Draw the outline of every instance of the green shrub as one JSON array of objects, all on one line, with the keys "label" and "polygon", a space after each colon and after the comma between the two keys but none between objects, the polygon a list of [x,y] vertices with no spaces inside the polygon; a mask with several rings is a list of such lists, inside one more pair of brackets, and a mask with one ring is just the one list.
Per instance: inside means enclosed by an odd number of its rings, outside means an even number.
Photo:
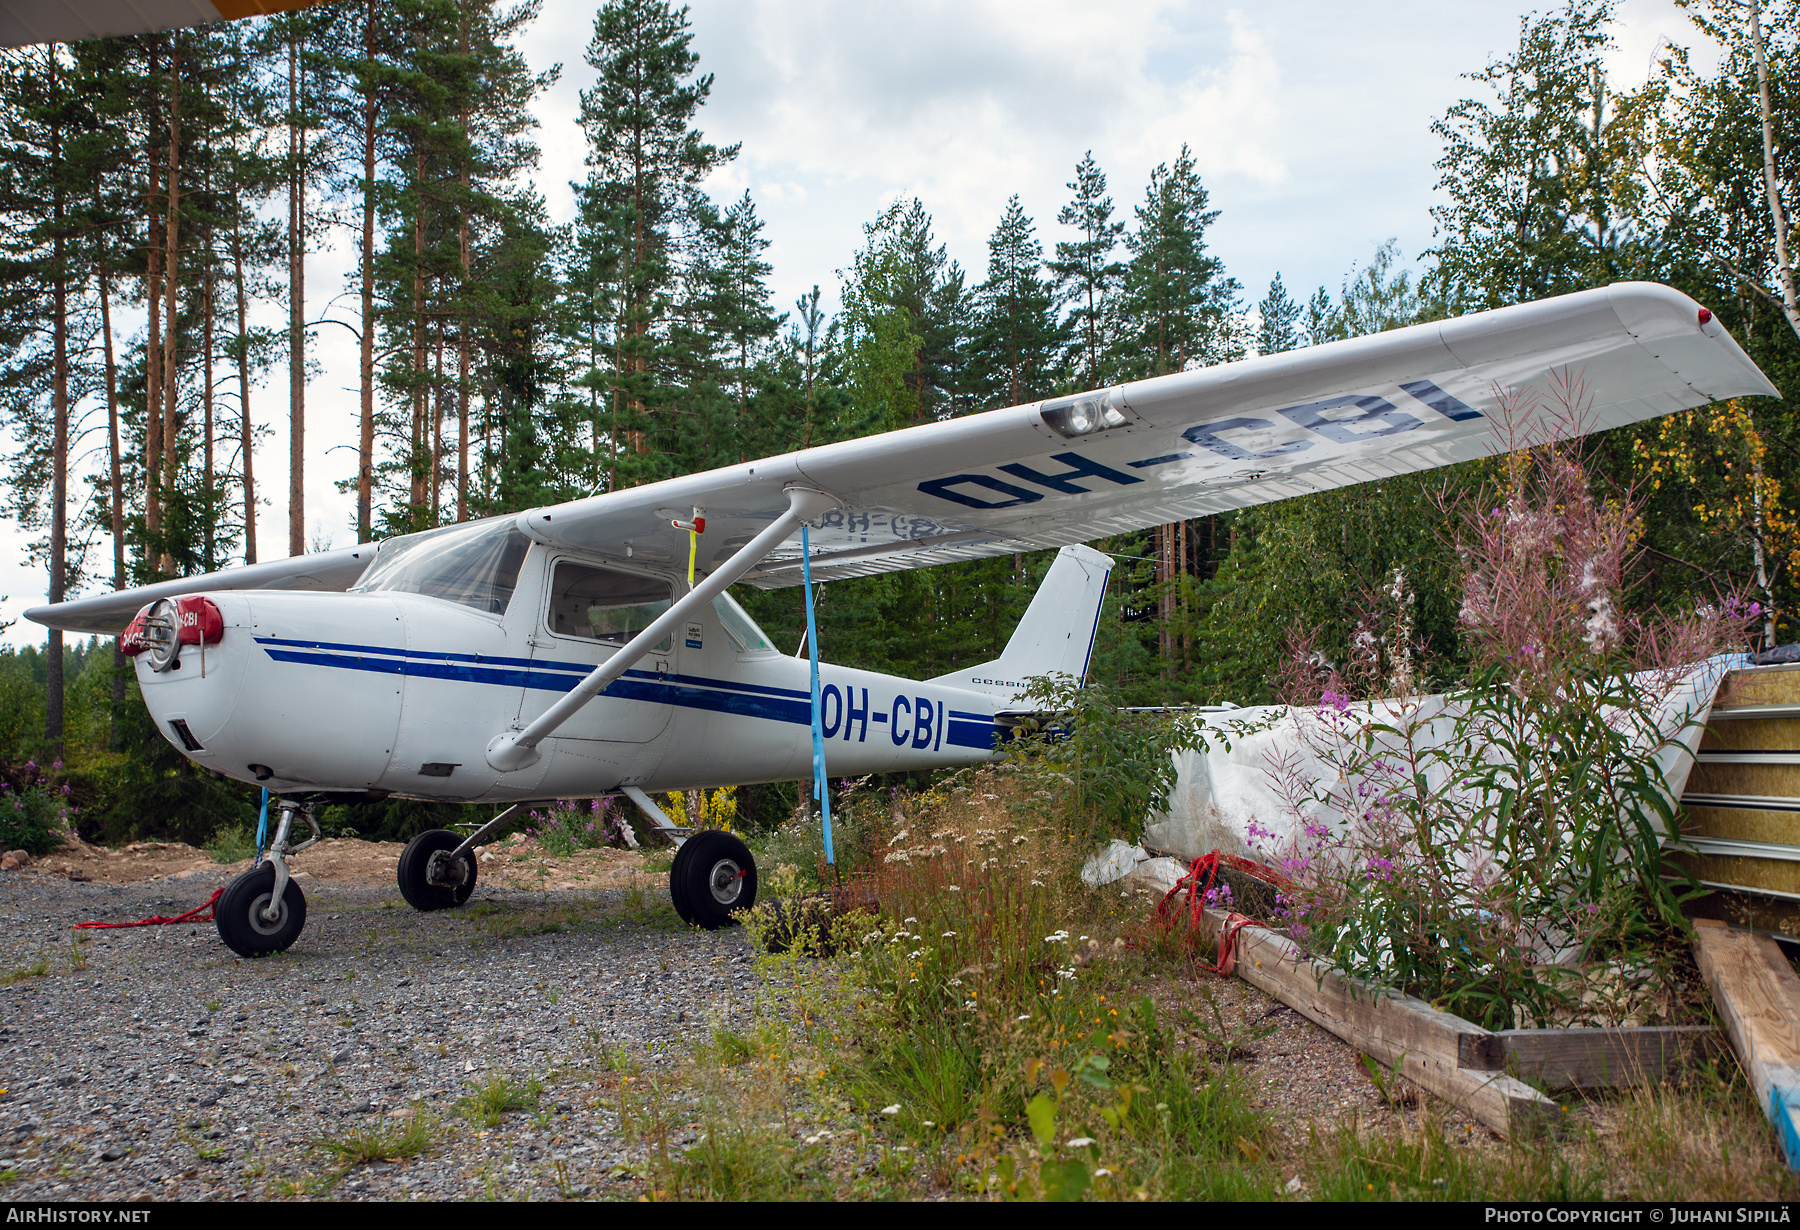
[{"label": "green shrub", "polygon": [[206,844],[204,848],[213,861],[224,864],[234,863],[252,857],[256,851],[254,833],[248,826],[238,825],[220,828]]},{"label": "green shrub", "polygon": [[[27,762],[25,784],[19,788],[0,780],[0,850],[23,849],[34,856],[46,854],[60,846],[71,830],[72,806],[69,799],[70,787],[44,775],[33,762]],[[54,773],[62,768],[59,760],[51,767]]]},{"label": "green shrub", "polygon": [[1029,678],[1027,695],[1047,717],[1028,724],[1008,750],[1014,758],[1030,760],[1060,776],[1067,787],[1064,821],[1084,836],[1102,840],[1116,835],[1135,841],[1141,835],[1148,812],[1163,807],[1177,776],[1172,752],[1201,746],[1196,726],[1174,714],[1128,710],[1117,692],[1102,683],[1082,684],[1068,675]]}]

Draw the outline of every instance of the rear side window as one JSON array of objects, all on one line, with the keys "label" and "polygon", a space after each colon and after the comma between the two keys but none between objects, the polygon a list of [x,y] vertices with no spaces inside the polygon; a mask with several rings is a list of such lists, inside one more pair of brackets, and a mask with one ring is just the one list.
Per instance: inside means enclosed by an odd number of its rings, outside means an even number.
[{"label": "rear side window", "polygon": [[[626,573],[563,559],[554,566],[548,616],[550,630],[556,634],[621,646],[672,606],[672,586],[665,580]],[[658,648],[666,652],[671,641],[666,637]]]}]

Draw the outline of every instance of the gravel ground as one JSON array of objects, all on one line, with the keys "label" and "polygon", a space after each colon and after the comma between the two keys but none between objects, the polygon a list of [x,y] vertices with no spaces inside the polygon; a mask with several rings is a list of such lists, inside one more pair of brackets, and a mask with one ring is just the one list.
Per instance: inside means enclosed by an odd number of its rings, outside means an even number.
[{"label": "gravel ground", "polygon": [[1252,1105],[1268,1116],[1269,1122],[1298,1143],[1313,1129],[1329,1135],[1348,1121],[1377,1132],[1392,1132],[1417,1123],[1420,1113],[1427,1110],[1453,1135],[1486,1143],[1500,1138],[1459,1108],[1421,1094],[1410,1082],[1384,1075],[1389,1091],[1378,1089],[1356,1049],[1261,990],[1241,980],[1198,974],[1183,979],[1153,978],[1149,991],[1167,1022],[1187,1021],[1187,1044],[1205,1049],[1211,1059],[1229,1059],[1236,1067]]},{"label": "gravel ground", "polygon": [[[209,923],[71,934],[73,922],[177,914],[202,902],[231,875],[218,866],[141,883],[79,882],[27,870],[0,874],[0,1196],[12,1200],[198,1199],[327,1195],[336,1198],[634,1197],[643,1191],[643,1150],[619,1130],[619,1073],[672,1068],[719,1023],[780,1007],[781,993],[764,986],[743,931],[697,932],[678,925],[659,878],[628,872],[640,889],[482,883],[466,908],[424,916],[409,909],[359,858],[344,881],[298,877],[308,897],[308,927],[288,954],[252,962],[234,957]],[[1154,978],[1147,989],[1194,1044],[1239,1066],[1253,1103],[1290,1133],[1352,1121],[1376,1130],[1400,1128],[1423,1108],[1389,1104],[1349,1046],[1240,980]],[[385,1133],[390,1140],[422,1111],[430,1145],[417,1157],[345,1168],[321,1142]],[[543,1085],[534,1103],[488,1130],[455,1113],[458,1102],[498,1077]],[[1435,1105],[1446,1125],[1477,1140],[1491,1135],[1451,1108]],[[678,1127],[671,1144],[691,1143],[694,1131]]]},{"label": "gravel ground", "polygon": [[[310,914],[300,941],[283,957],[241,961],[221,944],[211,923],[93,932],[91,943],[72,943],[71,923],[176,914],[204,901],[227,877],[209,870],[139,885],[80,883],[17,871],[0,874],[0,1114],[0,1193],[12,1200],[237,1198],[318,1193],[359,1199],[637,1194],[639,1156],[619,1133],[615,1068],[671,1064],[716,1021],[750,1011],[762,988],[743,931],[699,932],[678,927],[661,890],[533,891],[483,885],[463,910],[418,915],[390,888],[303,881]],[[330,1183],[339,1168],[313,1141],[399,1126],[420,1106],[433,1124],[432,1146],[422,1157],[357,1167]],[[536,1109],[509,1113],[499,1128],[485,1131],[450,1112],[471,1086],[501,1076],[545,1085]]]}]

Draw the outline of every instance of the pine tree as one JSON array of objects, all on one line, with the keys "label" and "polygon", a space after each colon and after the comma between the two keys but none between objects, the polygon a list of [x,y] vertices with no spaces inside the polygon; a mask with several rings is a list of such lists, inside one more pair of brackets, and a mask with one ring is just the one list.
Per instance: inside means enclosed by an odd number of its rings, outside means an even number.
[{"label": "pine tree", "polygon": [[656,445],[673,437],[675,426],[658,422],[682,391],[674,370],[681,358],[671,319],[687,311],[675,303],[697,289],[684,279],[717,216],[698,187],[705,175],[734,158],[738,148],[708,144],[692,123],[711,90],[712,75],[699,75],[685,8],[677,12],[664,0],[610,0],[598,13],[586,60],[599,74],[595,85],[582,93],[581,123],[588,140],[589,179],[580,190],[579,240],[584,257],[576,266],[587,282],[572,288],[580,298],[609,314],[606,361],[587,380],[604,392],[612,445],[608,481],[615,487],[665,475],[671,467]]},{"label": "pine tree", "polygon": [[971,311],[962,269],[933,238],[931,217],[917,198],[889,206],[876,220],[865,225],[865,246],[855,254],[849,274],[841,273],[846,374],[865,430],[874,432],[952,416],[969,406],[966,366]]},{"label": "pine tree", "polygon": [[1303,309],[1290,297],[1278,272],[1258,308],[1260,322],[1256,347],[1260,354],[1275,354],[1295,349],[1304,344],[1297,326],[1303,315]]},{"label": "pine tree", "polygon": [[[380,379],[386,405],[375,421],[390,456],[376,464],[374,480],[399,498],[378,520],[387,532],[413,531],[468,516],[472,503],[491,508],[518,484],[486,463],[504,457],[515,467],[536,459],[537,416],[545,411],[551,381],[545,380],[549,271],[524,269],[522,252],[549,259],[541,201],[522,181],[536,159],[527,104],[554,77],[531,75],[511,40],[536,11],[531,5],[503,10],[491,0],[409,0],[403,12],[409,40],[384,70],[391,175],[378,188],[388,241],[376,263],[380,322],[390,355]],[[470,491],[477,421],[481,424],[484,487]],[[486,389],[484,408],[471,407],[471,393]],[[443,489],[452,486],[454,504],[447,510]]]},{"label": "pine tree", "polygon": [[976,291],[976,322],[972,347],[983,408],[1021,404],[1047,396],[1061,377],[1055,366],[1067,334],[1056,310],[1055,292],[1043,274],[1042,252],[1032,224],[1014,195],[989,241],[988,279]]},{"label": "pine tree", "polygon": [[[80,583],[81,559],[70,552],[68,486],[74,410],[92,378],[92,365],[82,361],[94,323],[86,308],[87,237],[81,214],[91,189],[80,148],[82,135],[96,127],[82,83],[62,48],[51,44],[8,54],[0,64],[0,97],[5,100],[3,139],[0,143],[0,296],[0,385],[19,448],[11,459],[11,504],[22,525],[45,535],[32,543],[32,555],[48,564],[48,601],[56,603]],[[46,654],[45,742],[60,759],[64,734],[64,657],[61,631],[51,629]]]},{"label": "pine tree", "polygon": [[1132,258],[1126,269],[1125,308],[1131,331],[1123,340],[1125,366],[1131,376],[1152,376],[1235,359],[1242,349],[1235,325],[1239,284],[1224,274],[1222,262],[1206,254],[1205,231],[1218,218],[1217,210],[1207,210],[1208,195],[1200,181],[1191,152],[1184,144],[1173,167],[1163,164],[1154,169],[1144,204],[1136,209],[1137,227],[1126,238]]},{"label": "pine tree", "polygon": [[1058,242],[1055,247],[1056,259],[1049,264],[1062,300],[1073,305],[1071,317],[1080,351],[1081,383],[1090,390],[1105,383],[1104,366],[1109,340],[1112,302],[1122,283],[1125,266],[1111,259],[1125,233],[1125,222],[1112,219],[1113,201],[1106,194],[1106,179],[1089,151],[1078,165],[1075,179],[1066,185],[1076,196],[1057,214],[1059,224],[1077,229],[1081,237],[1073,242]]}]

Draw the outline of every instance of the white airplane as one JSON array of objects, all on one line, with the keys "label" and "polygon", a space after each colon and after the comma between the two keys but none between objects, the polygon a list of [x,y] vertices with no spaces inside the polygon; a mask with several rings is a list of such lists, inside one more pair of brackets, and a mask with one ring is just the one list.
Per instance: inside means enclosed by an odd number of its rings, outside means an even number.
[{"label": "white airplane", "polygon": [[[191,577],[31,610],[30,619],[77,633],[125,634],[145,700],[164,735],[196,764],[269,789],[281,803],[267,862],[233,882],[215,909],[220,937],[244,956],[287,949],[303,928],[306,905],[284,858],[319,839],[310,808],[324,799],[377,796],[513,804],[563,797],[625,796],[678,845],[670,896],[688,922],[715,928],[756,898],[755,861],[735,836],[677,829],[648,797],[655,791],[797,778],[807,771],[816,723],[829,773],[841,776],[978,763],[993,755],[1029,675],[1086,672],[1110,561],[1080,541],[1474,458],[1502,447],[1491,427],[1503,390],[1549,392],[1556,378],[1578,375],[1593,402],[1578,431],[1606,429],[1737,395],[1780,395],[1709,311],[1666,286],[1630,284],[939,422],[382,542]],[[807,662],[780,654],[726,591],[734,582],[769,587],[858,576],[1054,546],[1063,548],[1001,658],[922,682],[826,665],[814,689]],[[467,836],[441,829],[414,838],[398,862],[400,891],[419,910],[460,905],[476,884],[475,848],[500,833],[511,809]],[[1542,437],[1572,428],[1541,406],[1515,428]]]}]

